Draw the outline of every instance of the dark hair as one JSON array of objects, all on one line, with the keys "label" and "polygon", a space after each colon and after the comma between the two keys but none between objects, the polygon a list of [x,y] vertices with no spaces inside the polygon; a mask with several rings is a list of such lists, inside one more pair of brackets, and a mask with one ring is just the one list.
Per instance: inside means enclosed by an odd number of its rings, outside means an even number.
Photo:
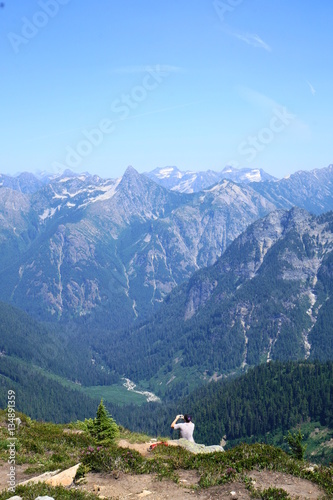
[{"label": "dark hair", "polygon": [[185,414],[184,417],[185,422],[191,422],[192,418],[192,416],[188,414]]}]

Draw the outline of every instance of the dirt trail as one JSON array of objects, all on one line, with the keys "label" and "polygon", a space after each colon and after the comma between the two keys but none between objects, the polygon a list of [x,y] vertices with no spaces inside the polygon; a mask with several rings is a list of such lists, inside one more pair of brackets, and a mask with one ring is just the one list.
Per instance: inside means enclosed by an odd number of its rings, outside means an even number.
[{"label": "dirt trail", "polygon": [[[250,500],[250,496],[242,483],[234,483],[217,487],[213,487],[206,490],[194,491],[190,485],[196,485],[199,479],[195,471],[179,471],[180,481],[178,485],[169,480],[165,480],[159,481],[155,475],[145,475],[135,476],[121,473],[117,473],[117,478],[111,475],[95,474],[89,473],[86,478],[87,483],[79,488],[98,494],[100,497],[115,500],[147,498],[149,500],[182,500],[186,499],[217,500],[225,498],[235,498],[243,500]],[[235,496],[230,494],[235,491]]]},{"label": "dirt trail", "polygon": [[323,492],[313,483],[307,480],[295,477],[291,475],[273,471],[264,470],[262,471],[252,471],[247,474],[256,482],[254,486],[257,489],[266,489],[270,487],[281,488],[285,490],[292,498],[309,499],[307,500],[317,499],[323,496]]},{"label": "dirt trail", "polygon": [[[8,487],[8,480],[9,466],[7,462],[0,462],[0,492]],[[16,483],[23,481],[32,477],[37,474],[28,475],[23,472],[32,465],[28,464],[25,464],[23,465],[16,465],[15,474],[16,479]]]},{"label": "dirt trail", "polygon": [[[118,472],[114,475],[88,473],[86,483],[79,488],[96,494],[103,498],[118,500],[146,498],[150,500],[185,500],[190,498],[204,500],[236,499],[243,500],[250,500],[251,496],[243,483],[235,482],[202,490],[194,490],[193,486],[197,485],[199,477],[196,471],[179,471],[179,485],[169,480],[159,481],[155,475],[130,475]],[[248,474],[256,481],[254,488],[266,489],[270,487],[282,488],[294,499],[308,500],[323,498],[323,492],[315,485],[309,481],[294,477],[286,474],[269,471],[252,471]]]},{"label": "dirt trail", "polygon": [[[111,474],[103,474],[89,473],[86,478],[86,483],[79,488],[97,494],[102,498],[122,500],[126,499],[145,498],[152,500],[163,500],[167,499],[180,500],[191,498],[205,500],[235,499],[244,500],[250,500],[251,496],[243,483],[235,482],[202,490],[193,489],[199,484],[199,474],[195,471],[179,470],[179,484],[166,480],[159,481],[155,475],[131,475],[118,472]],[[308,500],[323,498],[323,492],[314,484],[309,481],[279,472],[263,470],[265,471],[252,471],[247,474],[255,481],[254,488],[263,490],[271,487],[282,488],[293,498]],[[124,448],[131,448],[146,456],[150,455],[148,450],[151,443],[132,444],[125,440],[121,440],[118,445]]]}]

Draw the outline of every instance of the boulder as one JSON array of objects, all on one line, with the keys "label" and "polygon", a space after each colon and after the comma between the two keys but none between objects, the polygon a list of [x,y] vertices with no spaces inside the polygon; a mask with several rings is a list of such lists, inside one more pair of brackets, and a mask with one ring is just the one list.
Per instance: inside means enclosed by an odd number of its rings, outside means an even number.
[{"label": "boulder", "polygon": [[77,470],[78,469],[80,464],[78,464],[66,470],[65,470],[46,480],[46,484],[53,486],[61,486],[65,487],[69,486],[73,483]]},{"label": "boulder", "polygon": [[61,486],[65,487],[70,486],[73,482],[78,468],[80,464],[78,464],[70,468],[61,472],[58,470],[50,472],[47,472],[43,474],[20,483],[20,485],[25,485],[33,483],[43,482],[49,485],[54,486]]},{"label": "boulder", "polygon": [[60,471],[60,469],[57,470],[48,472],[46,472],[40,475],[29,479],[19,483],[20,486],[24,486],[31,483],[35,484],[39,482],[44,482],[53,476],[57,475]]}]

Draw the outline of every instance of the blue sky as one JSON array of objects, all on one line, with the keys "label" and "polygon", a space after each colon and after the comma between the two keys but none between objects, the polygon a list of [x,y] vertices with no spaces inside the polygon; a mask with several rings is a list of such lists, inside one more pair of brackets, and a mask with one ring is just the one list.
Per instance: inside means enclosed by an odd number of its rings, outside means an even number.
[{"label": "blue sky", "polygon": [[311,0],[158,0],[97,0],[5,0],[5,7],[0,9],[0,56],[2,100],[0,120],[1,135],[0,172],[14,174],[21,171],[57,171],[67,167],[79,172],[88,171],[106,177],[119,177],[129,164],[141,172],[172,164],[183,170],[222,170],[228,163],[240,167],[262,168],[279,178],[295,171],[325,167],[333,161],[332,145],[333,87],[333,37],[332,33],[333,3],[327,0],[316,3]]}]

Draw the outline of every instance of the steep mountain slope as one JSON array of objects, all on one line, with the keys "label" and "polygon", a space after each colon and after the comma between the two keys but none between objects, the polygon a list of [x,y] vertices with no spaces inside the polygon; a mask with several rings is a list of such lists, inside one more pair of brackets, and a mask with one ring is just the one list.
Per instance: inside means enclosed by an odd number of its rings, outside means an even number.
[{"label": "steep mountain slope", "polygon": [[288,208],[293,206],[297,206],[305,209],[314,214],[319,214],[333,209],[333,165],[330,165],[326,168],[309,171],[299,171],[289,176],[276,182],[251,183],[251,187],[256,190],[273,203],[279,208]]},{"label": "steep mountain slope", "polygon": [[18,191],[7,188],[0,188],[0,270],[13,263],[13,259],[21,255],[30,245],[38,233],[38,221],[36,216],[31,209],[31,201],[29,196]]},{"label": "steep mountain slope", "polygon": [[99,401],[91,398],[79,391],[65,386],[50,376],[37,369],[31,364],[19,362],[15,359],[10,357],[2,357],[0,361],[0,408],[6,408],[8,403],[8,390],[16,391],[16,411],[24,412],[31,417],[39,420],[59,422],[68,422],[88,418],[94,416]]},{"label": "steep mountain slope", "polygon": [[[90,348],[89,344],[83,345],[78,338],[75,332],[47,326],[39,323],[23,312],[7,304],[0,302],[0,374],[3,373],[4,365],[13,367],[10,375],[15,379],[15,370],[22,362],[42,369],[46,371],[76,382],[89,385],[112,383],[118,378],[102,368],[97,354]],[[8,370],[5,376],[9,376]]]},{"label": "steep mountain slope", "polygon": [[[0,297],[21,307],[40,318],[70,319],[90,317],[102,324],[115,328],[129,324],[138,317],[148,315],[174,287],[188,278],[195,270],[215,262],[231,241],[243,231],[250,223],[274,209],[273,205],[249,187],[236,185],[230,181],[224,181],[205,191],[191,195],[174,192],[165,189],[129,167],[122,178],[117,180],[103,180],[96,176],[63,176],[46,185],[39,191],[24,199],[27,207],[21,230],[27,232],[31,220],[36,221],[34,236],[23,249],[19,247],[11,256],[11,264],[0,275]],[[23,196],[16,191],[10,191],[14,197]],[[16,214],[14,206],[11,217]]]},{"label": "steep mountain slope", "polygon": [[165,301],[153,320],[133,332],[112,340],[112,351],[107,353],[108,362],[119,372],[126,369],[126,375],[135,380],[150,380],[151,386],[161,394],[176,392],[185,388],[184,380],[192,384],[253,365],[273,359],[333,359],[332,297],[333,243],[333,212],[316,217],[300,209],[274,211],[251,226],[230,245],[215,265],[195,273],[189,282],[175,289]]}]

